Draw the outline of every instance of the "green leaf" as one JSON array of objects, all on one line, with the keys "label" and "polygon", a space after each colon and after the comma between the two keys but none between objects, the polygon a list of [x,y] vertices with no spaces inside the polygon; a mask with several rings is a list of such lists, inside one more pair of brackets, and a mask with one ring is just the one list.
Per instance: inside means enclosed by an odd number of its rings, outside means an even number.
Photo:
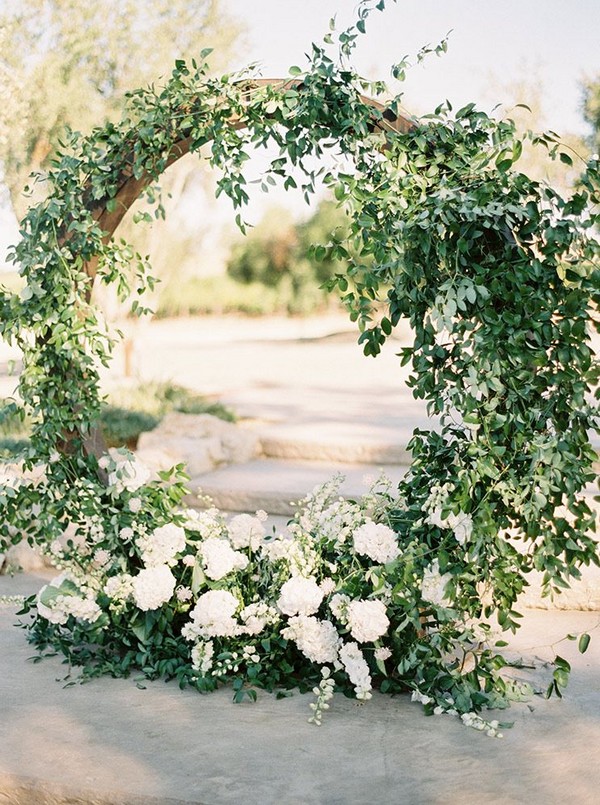
[{"label": "green leaf", "polygon": [[591,639],[589,633],[583,633],[580,637],[578,645],[578,649],[581,654],[585,653],[589,645]]}]

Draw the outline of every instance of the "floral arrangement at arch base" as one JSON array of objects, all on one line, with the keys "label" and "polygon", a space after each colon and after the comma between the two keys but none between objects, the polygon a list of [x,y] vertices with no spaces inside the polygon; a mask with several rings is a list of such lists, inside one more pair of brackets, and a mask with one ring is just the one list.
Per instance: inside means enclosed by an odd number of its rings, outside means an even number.
[{"label": "floral arrangement at arch base", "polygon": [[[109,477],[102,506],[48,545],[47,551],[62,572],[27,603],[22,613],[34,612],[28,638],[41,650],[58,647],[70,663],[83,666],[83,678],[107,673],[123,677],[139,669],[149,678],[164,677],[206,693],[224,684],[233,684],[234,701],[257,698],[257,689],[275,691],[294,687],[317,694],[309,720],[318,725],[335,690],[368,701],[374,688],[390,693],[409,692],[431,712],[460,715],[465,723],[498,736],[498,722],[479,717],[482,708],[501,708],[529,693],[526,686],[500,674],[505,661],[487,646],[491,638],[490,626],[472,621],[464,607],[462,581],[427,546],[393,523],[402,513],[403,497],[382,474],[359,501],[346,500],[339,495],[341,475],[319,487],[303,499],[284,534],[267,533],[264,512],[237,515],[228,520],[217,510],[174,509],[170,520],[159,525],[147,515],[150,501],[168,488],[174,501],[185,493],[183,478],[150,482],[147,470],[126,450],[113,450],[99,462]],[[444,534],[444,542],[458,556],[466,552],[475,527],[471,514],[444,510],[448,488],[433,487],[427,496],[419,525]],[[43,475],[36,480],[39,493],[46,482]]]}]

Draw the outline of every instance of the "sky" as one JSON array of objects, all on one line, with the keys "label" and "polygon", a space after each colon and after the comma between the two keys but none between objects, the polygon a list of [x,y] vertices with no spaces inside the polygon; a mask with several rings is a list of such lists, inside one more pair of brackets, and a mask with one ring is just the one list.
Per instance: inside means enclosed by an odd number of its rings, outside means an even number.
[{"label": "sky", "polygon": [[[412,56],[425,44],[437,44],[451,31],[447,53],[442,57],[430,56],[424,63],[411,69],[403,86],[405,108],[409,112],[423,115],[447,99],[457,108],[473,100],[488,112],[497,103],[514,102],[508,87],[524,80],[540,90],[545,115],[544,126],[561,133],[588,133],[581,115],[581,82],[587,77],[600,76],[600,0],[397,0],[387,0],[385,11],[372,13],[367,23],[367,31],[355,52],[354,63],[360,73],[371,79],[389,79],[390,66],[406,55]],[[233,68],[241,69],[251,62],[259,62],[264,77],[286,77],[291,65],[306,66],[305,54],[313,41],[320,42],[329,29],[329,20],[335,15],[338,30],[353,22],[356,0],[221,0],[228,11],[245,23],[247,31]],[[17,239],[16,224],[6,207],[0,203],[0,265],[7,245]],[[278,202],[280,198],[271,196],[268,203]],[[529,99],[525,96],[516,99],[525,104]],[[290,205],[293,209],[299,201],[291,199]],[[394,93],[400,87],[392,83]]]}]

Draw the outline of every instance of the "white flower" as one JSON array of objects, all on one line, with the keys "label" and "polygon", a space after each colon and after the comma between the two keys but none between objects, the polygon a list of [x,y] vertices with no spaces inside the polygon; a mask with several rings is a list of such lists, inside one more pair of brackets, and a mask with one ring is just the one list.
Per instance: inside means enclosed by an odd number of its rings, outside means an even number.
[{"label": "white flower", "polygon": [[329,605],[331,611],[335,618],[344,624],[347,623],[348,611],[348,606],[350,602],[349,596],[341,593],[337,593],[332,598]]},{"label": "white flower", "polygon": [[181,585],[176,588],[175,593],[178,601],[185,602],[191,599],[193,595],[192,591],[189,587],[181,586]]},{"label": "white flower", "polygon": [[183,512],[186,517],[185,526],[188,530],[196,531],[200,533],[204,539],[222,536],[224,529],[223,523],[216,508],[212,508],[205,511],[198,511],[194,509],[188,509]]},{"label": "white flower", "polygon": [[119,538],[123,541],[127,541],[133,538],[134,532],[131,527],[123,527],[119,532]]},{"label": "white flower", "polygon": [[435,605],[445,607],[449,607],[453,604],[445,595],[446,584],[450,581],[451,577],[450,573],[440,574],[439,567],[439,562],[437,558],[425,569],[421,587],[421,594],[423,599]]},{"label": "white flower", "polygon": [[470,538],[473,530],[473,520],[470,514],[460,512],[457,514],[451,513],[448,518],[448,525],[453,531],[455,538],[460,545],[464,545]]},{"label": "white flower", "polygon": [[400,552],[397,541],[397,535],[392,529],[383,524],[377,524],[371,521],[368,521],[356,530],[353,535],[354,547],[357,553],[369,557],[374,561],[384,564],[393,561],[399,556]]},{"label": "white flower", "polygon": [[139,497],[132,497],[128,502],[128,506],[129,510],[133,513],[137,513],[141,510],[142,502]]},{"label": "white flower", "polygon": [[100,569],[105,567],[112,561],[112,556],[109,551],[103,549],[99,549],[94,552],[93,558],[93,562],[94,566]]},{"label": "white flower", "polygon": [[375,650],[374,655],[375,659],[383,662],[391,657],[392,653],[390,649],[386,647],[380,647]]},{"label": "white flower", "polygon": [[240,617],[244,624],[244,632],[250,635],[254,635],[259,633],[264,630],[267,626],[276,623],[279,618],[277,610],[263,602],[257,602],[249,605],[241,611]]},{"label": "white flower", "polygon": [[108,578],[104,586],[104,593],[110,598],[118,602],[125,602],[133,593],[133,577],[128,574],[119,574]]},{"label": "white flower", "polygon": [[[274,563],[281,561],[285,561],[291,575],[306,577],[310,576],[318,565],[318,555],[309,545],[301,543],[298,539],[286,537],[280,537],[264,542],[261,548],[261,553],[269,562]],[[295,527],[291,525],[290,532]]]},{"label": "white flower", "polygon": [[181,561],[184,566],[188,567],[192,567],[195,565],[196,561],[195,557],[191,554],[187,554],[182,557]]},{"label": "white flower", "polygon": [[413,690],[411,697],[411,702],[418,702],[424,705],[431,703],[434,700],[429,696],[424,694],[417,690]]},{"label": "white flower", "polygon": [[224,590],[212,590],[203,594],[198,600],[190,615],[197,632],[204,637],[223,636],[229,636],[237,634],[240,630],[237,622],[233,617],[239,606],[239,601],[233,594]]},{"label": "white flower", "polygon": [[200,676],[206,676],[211,669],[213,662],[214,648],[212,640],[206,640],[198,643],[193,647],[191,653],[192,667],[202,675]]},{"label": "white flower", "polygon": [[132,579],[133,591],[133,596],[137,607],[143,611],[155,610],[167,602],[172,596],[177,582],[168,565],[160,565],[147,568],[142,570]]},{"label": "white flower", "polygon": [[219,580],[234,570],[242,570],[246,568],[249,562],[248,557],[241,553],[233,550],[228,541],[217,537],[210,537],[202,543],[200,550],[202,555],[206,575],[213,580]]},{"label": "white flower", "polygon": [[289,626],[281,631],[283,637],[295,642],[301,652],[312,662],[321,664],[336,661],[338,654],[338,647],[341,641],[334,625],[329,621],[322,621],[312,616],[301,616],[290,617]]},{"label": "white flower", "polygon": [[348,623],[352,636],[359,642],[373,642],[386,633],[390,623],[386,611],[385,604],[379,600],[368,601],[354,600],[348,604]]},{"label": "white flower", "polygon": [[261,545],[264,539],[266,531],[263,523],[257,512],[257,516],[252,516],[248,514],[241,514],[236,516],[231,519],[228,525],[229,538],[234,548],[239,549],[249,547],[253,551],[258,549]]},{"label": "white flower", "polygon": [[78,594],[71,576],[67,573],[63,573],[41,589],[37,594],[36,603],[38,614],[50,622],[61,625],[67,622],[69,616],[73,616],[77,619],[93,623],[101,616],[102,611],[91,594]]},{"label": "white flower", "polygon": [[327,596],[334,592],[336,588],[336,584],[332,578],[326,578],[321,581],[320,586],[322,592],[324,596]]},{"label": "white flower", "polygon": [[324,593],[314,578],[305,578],[299,576],[291,578],[283,584],[277,604],[280,611],[289,616],[298,615],[312,615],[317,611],[324,597]]},{"label": "white flower", "polygon": [[118,494],[124,491],[135,491],[145,484],[151,477],[150,470],[128,450],[110,448],[109,453],[110,460],[106,462],[104,456],[99,462],[99,466],[110,470],[107,481],[109,487]]},{"label": "white flower", "polygon": [[147,567],[175,564],[175,556],[184,550],[186,545],[185,532],[183,528],[172,523],[169,523],[158,528],[149,534],[139,537],[136,542],[141,551],[141,559]]},{"label": "white flower", "polygon": [[342,646],[339,652],[339,658],[343,664],[347,674],[355,689],[357,699],[366,700],[371,698],[372,684],[368,666],[360,649],[356,643],[351,642]]}]

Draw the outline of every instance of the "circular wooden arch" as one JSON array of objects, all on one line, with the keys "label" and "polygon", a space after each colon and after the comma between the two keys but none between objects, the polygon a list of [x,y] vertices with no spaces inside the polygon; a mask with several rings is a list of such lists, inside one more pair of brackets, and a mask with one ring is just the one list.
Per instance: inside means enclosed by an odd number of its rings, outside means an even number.
[{"label": "circular wooden arch", "polygon": [[[127,212],[144,191],[157,177],[146,172],[136,178],[133,171],[135,140],[124,160],[125,166],[116,179],[117,192],[99,199],[92,199],[89,185],[84,187],[83,193],[85,208],[89,210],[103,233],[102,240],[104,244],[109,243]],[[359,99],[373,110],[368,132],[390,132],[405,133],[416,127],[416,123],[408,118],[398,114],[377,101],[361,94]],[[252,92],[263,87],[273,87],[280,90],[293,89],[301,92],[304,87],[301,79],[275,79],[256,79],[240,82],[244,93],[249,99]],[[165,160],[162,172],[188,153],[194,143],[194,150],[198,149],[198,142],[182,127],[180,138],[171,147]],[[99,457],[106,452],[106,446],[99,427],[94,427],[88,436],[83,439],[85,451]],[[87,295],[89,302],[100,256],[95,255],[84,264],[84,271],[91,280]],[[235,129],[244,129],[248,124],[242,115],[230,118],[229,125]],[[67,433],[62,441],[62,449],[68,453],[77,433]],[[183,112],[182,118],[194,113],[187,109],[174,110],[174,117]],[[61,246],[68,241],[70,235],[64,234],[59,240]],[[207,137],[199,146],[207,143],[213,138]],[[381,150],[387,150],[385,143]]]}]

